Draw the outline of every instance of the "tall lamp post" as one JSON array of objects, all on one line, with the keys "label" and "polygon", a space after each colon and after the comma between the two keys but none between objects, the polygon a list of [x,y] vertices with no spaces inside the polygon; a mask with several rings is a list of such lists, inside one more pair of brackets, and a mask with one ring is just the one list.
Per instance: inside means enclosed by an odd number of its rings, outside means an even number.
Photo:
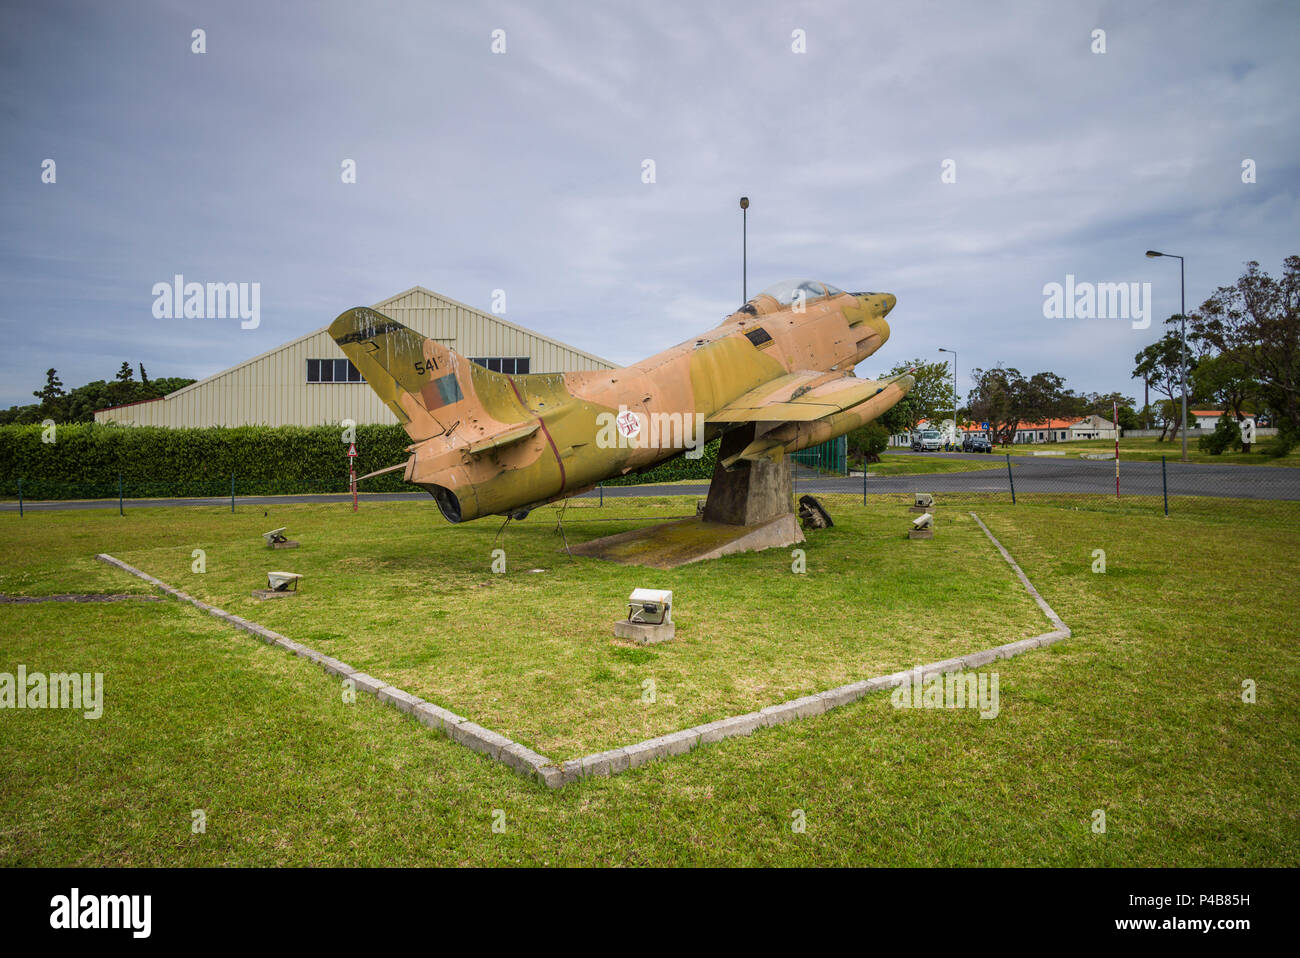
[{"label": "tall lamp post", "polygon": [[958,401],[957,394],[957,351],[940,347],[938,351],[952,354],[954,400],[954,415],[953,419],[954,425],[954,429],[953,438],[956,439],[956,433],[958,426],[957,421],[958,417],[957,412]]},{"label": "tall lamp post", "polygon": [[742,304],[748,301],[747,292],[747,210],[750,202],[748,197],[742,196],[739,201],[739,205],[742,211]]},{"label": "tall lamp post", "polygon": [[1182,461],[1188,462],[1187,426],[1188,427],[1186,364],[1186,326],[1185,303],[1185,271],[1184,257],[1176,254],[1170,254],[1148,249],[1145,255],[1149,258],[1168,257],[1180,260],[1180,336],[1181,340],[1180,373],[1182,400],[1182,421],[1181,425],[1182,447]]}]

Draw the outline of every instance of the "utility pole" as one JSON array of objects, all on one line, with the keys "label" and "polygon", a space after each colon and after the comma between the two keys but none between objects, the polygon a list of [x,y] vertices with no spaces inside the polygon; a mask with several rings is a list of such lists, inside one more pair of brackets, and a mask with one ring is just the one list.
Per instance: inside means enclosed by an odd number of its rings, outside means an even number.
[{"label": "utility pole", "polygon": [[747,291],[747,210],[749,206],[749,198],[743,195],[738,202],[742,211],[742,304],[748,302]]},{"label": "utility pole", "polygon": [[1182,399],[1181,409],[1182,417],[1181,427],[1182,441],[1182,462],[1188,462],[1187,425],[1187,384],[1186,369],[1187,365],[1186,352],[1185,273],[1184,257],[1148,249],[1145,255],[1150,258],[1164,257],[1177,258],[1180,262],[1180,333],[1181,343],[1180,372]]}]

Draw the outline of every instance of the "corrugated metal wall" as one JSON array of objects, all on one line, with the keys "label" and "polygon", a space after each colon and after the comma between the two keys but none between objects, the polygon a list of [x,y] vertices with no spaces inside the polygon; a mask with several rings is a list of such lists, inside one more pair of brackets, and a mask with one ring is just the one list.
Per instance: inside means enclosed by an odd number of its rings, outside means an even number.
[{"label": "corrugated metal wall", "polygon": [[[366,383],[306,383],[306,360],[344,357],[324,328],[158,400],[96,412],[95,421],[176,427],[226,425],[318,425],[352,419],[359,423],[395,423],[395,419]],[[530,357],[530,371],[536,373],[611,368],[605,361],[418,287],[374,305],[377,310],[468,357]]]}]

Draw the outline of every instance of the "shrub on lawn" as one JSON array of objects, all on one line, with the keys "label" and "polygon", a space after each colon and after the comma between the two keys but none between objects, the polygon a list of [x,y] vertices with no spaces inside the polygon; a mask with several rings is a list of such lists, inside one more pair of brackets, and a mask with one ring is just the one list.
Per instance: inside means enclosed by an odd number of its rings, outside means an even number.
[{"label": "shrub on lawn", "polygon": [[1233,446],[1241,449],[1241,431],[1235,420],[1226,414],[1220,416],[1213,432],[1199,438],[1198,445],[1201,451],[1205,451],[1213,455],[1219,455]]}]

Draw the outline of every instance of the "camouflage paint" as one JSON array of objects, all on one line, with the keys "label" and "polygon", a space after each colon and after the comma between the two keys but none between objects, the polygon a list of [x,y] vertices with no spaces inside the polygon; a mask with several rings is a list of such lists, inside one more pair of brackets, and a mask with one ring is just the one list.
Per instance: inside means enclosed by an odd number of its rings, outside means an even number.
[{"label": "camouflage paint", "polygon": [[[654,449],[642,439],[650,416],[676,416],[691,423],[699,412],[707,421],[706,442],[736,422],[757,422],[758,437],[732,461],[781,456],[843,434],[881,415],[912,388],[910,375],[878,383],[853,377],[853,367],[885,344],[890,333],[885,317],[896,303],[892,294],[839,294],[808,301],[801,312],[761,293],[714,329],[626,368],[557,374],[511,375],[493,372],[367,307],[349,309],[331,324],[329,333],[412,437],[404,478],[432,493],[449,521],[518,512],[591,488],[601,480],[639,470],[679,454],[688,446],[679,432]],[[601,446],[601,426],[624,409],[642,417],[642,434],[630,443]]]}]

